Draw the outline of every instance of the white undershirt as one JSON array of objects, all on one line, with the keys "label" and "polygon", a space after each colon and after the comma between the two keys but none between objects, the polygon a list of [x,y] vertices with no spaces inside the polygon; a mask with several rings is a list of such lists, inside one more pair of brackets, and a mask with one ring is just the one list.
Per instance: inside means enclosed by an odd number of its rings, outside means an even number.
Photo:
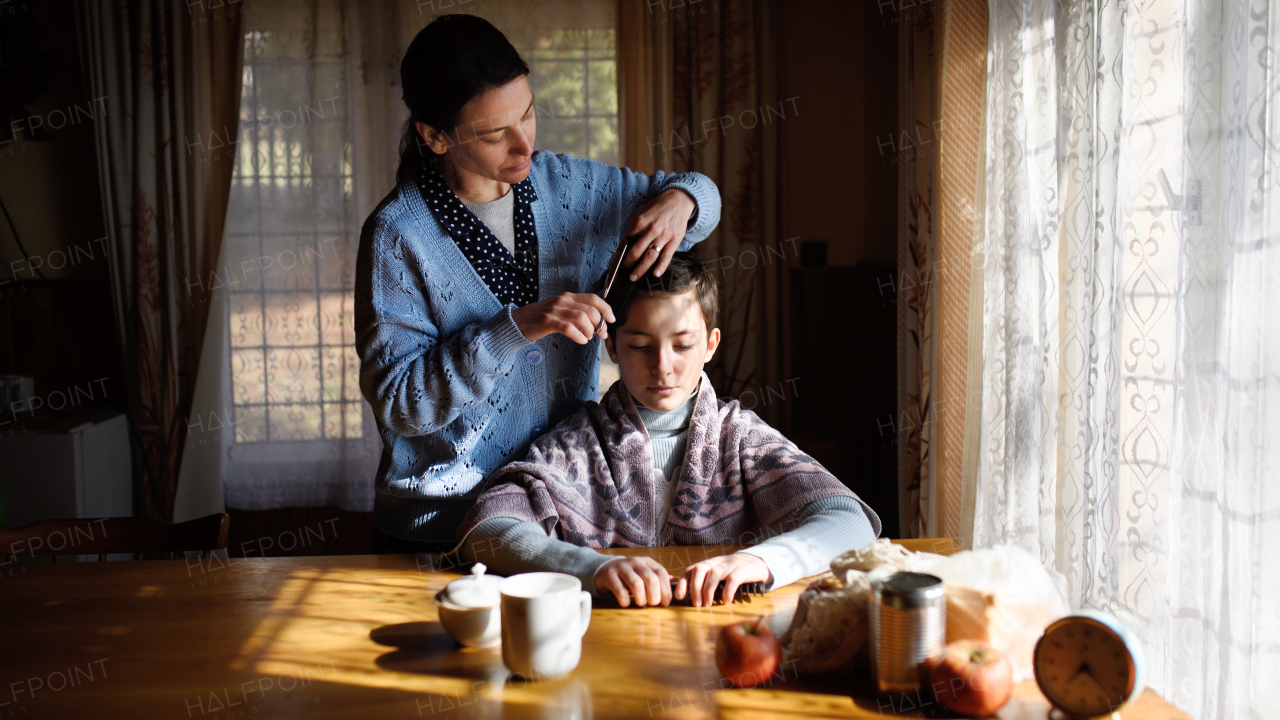
[{"label": "white undershirt", "polygon": [[514,209],[514,193],[509,189],[505,195],[497,200],[486,203],[475,204],[463,203],[495,236],[514,258],[515,250]]}]

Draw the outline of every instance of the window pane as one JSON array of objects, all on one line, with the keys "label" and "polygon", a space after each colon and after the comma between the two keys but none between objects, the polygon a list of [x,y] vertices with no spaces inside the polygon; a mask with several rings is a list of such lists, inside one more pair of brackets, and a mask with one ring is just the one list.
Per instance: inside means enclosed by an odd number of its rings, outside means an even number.
[{"label": "window pane", "polygon": [[512,2],[496,2],[488,18],[503,31],[531,67],[530,85],[535,95],[538,127],[537,148],[615,163],[618,157],[616,68],[615,53],[616,34],[612,25],[615,12],[612,2],[539,4],[534,12],[529,5]]},{"label": "window pane", "polygon": [[324,403],[323,407],[324,417],[324,437],[328,439],[352,439],[360,437],[362,420],[361,415],[362,407],[357,401],[347,403]]},{"label": "window pane", "polygon": [[587,34],[585,30],[569,29],[549,29],[531,34],[529,38],[531,45],[528,54],[531,60],[540,63],[545,60],[559,58],[564,59],[576,59],[580,61],[587,56]]},{"label": "window pane", "polygon": [[[575,149],[571,154],[580,157],[587,157],[586,142],[585,121],[578,118],[571,119],[561,119],[554,122],[549,122],[539,128],[538,135],[538,145],[547,149],[571,147]],[[560,152],[568,152],[566,149]]]},{"label": "window pane", "polygon": [[616,122],[608,118],[589,118],[588,123],[589,131],[589,148],[588,157],[610,165],[616,165],[618,161],[618,142]]},{"label": "window pane", "polygon": [[263,339],[263,320],[260,295],[256,294],[232,293],[229,298],[230,308],[230,343],[233,348],[242,347],[261,346]]},{"label": "window pane", "polygon": [[344,178],[336,176],[322,177],[308,179],[314,183],[314,187],[308,187],[307,200],[309,225],[322,235],[340,234],[345,232],[353,211],[350,194],[344,192]]},{"label": "window pane", "polygon": [[264,369],[264,350],[259,348],[244,350],[232,350],[231,357],[234,401],[237,405],[263,403],[266,397],[266,379]]},{"label": "window pane", "polygon": [[305,262],[308,256],[307,249],[315,247],[310,233],[281,233],[277,234],[263,234],[260,238],[261,253],[250,266],[256,272],[261,274],[262,288],[268,290],[307,290],[316,288],[316,269],[313,264]]},{"label": "window pane", "polygon": [[611,28],[603,28],[601,29],[590,29],[586,31],[586,36],[588,49],[590,56],[607,56],[612,59],[616,55],[615,31]]},{"label": "window pane", "polygon": [[348,341],[353,343],[353,327],[354,319],[352,313],[353,293],[333,292],[325,292],[320,295],[320,308],[319,321],[321,342],[327,345],[338,345]]},{"label": "window pane", "polygon": [[320,440],[321,409],[318,404],[294,404],[278,405],[274,404],[268,407],[268,427],[269,439],[275,441]]},{"label": "window pane", "polygon": [[261,406],[245,406],[237,405],[234,410],[235,414],[235,442],[240,443],[262,442],[266,440],[266,417],[265,408]]},{"label": "window pane", "polygon": [[616,127],[617,98],[616,83],[616,63],[612,61],[604,62],[594,61],[587,64],[587,110],[592,115],[607,115],[610,123]]},{"label": "window pane", "polygon": [[322,351],[324,379],[323,396],[324,401],[358,401],[361,397],[359,386],[359,359],[353,347],[325,347]]},{"label": "window pane", "polygon": [[265,294],[266,324],[265,342],[269,346],[307,346],[314,347],[319,343],[317,295],[313,292],[305,293],[271,292]]},{"label": "window pane", "polygon": [[539,63],[532,79],[532,88],[540,106],[549,106],[553,112],[552,118],[580,115],[585,111],[585,64],[581,61],[564,61],[556,60]]},{"label": "window pane", "polygon": [[267,399],[270,404],[318,402],[320,398],[320,385],[319,348],[271,348],[266,351]]},{"label": "window pane", "polygon": [[238,420],[235,442],[247,443],[363,436],[353,322],[354,250],[360,223],[354,216],[348,76],[340,0],[276,0],[246,19],[245,62],[241,108],[242,131],[237,152],[224,253],[234,277],[224,282],[234,290],[229,297],[233,395]]}]

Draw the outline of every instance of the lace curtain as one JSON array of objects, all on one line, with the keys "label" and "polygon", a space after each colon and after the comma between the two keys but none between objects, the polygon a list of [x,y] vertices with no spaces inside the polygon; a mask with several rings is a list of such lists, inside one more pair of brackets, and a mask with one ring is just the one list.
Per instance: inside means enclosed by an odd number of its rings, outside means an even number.
[{"label": "lace curtain", "polygon": [[249,8],[243,13],[244,59],[239,124],[207,147],[207,161],[232,165],[231,193],[221,258],[215,271],[193,281],[210,296],[210,315],[179,491],[179,509],[187,509],[197,488],[212,502],[246,510],[333,504],[351,510],[370,510],[380,444],[370,409],[360,395],[351,308],[355,250],[362,219],[356,189],[370,180],[355,173],[355,119],[344,7],[340,1],[294,0]]},{"label": "lace curtain", "polygon": [[981,456],[975,503],[974,546],[1016,542],[1068,576],[1072,605],[1105,609],[1127,620],[1145,640],[1152,688],[1197,718],[1260,718],[1275,715],[1269,689],[1280,670],[1280,437],[1271,421],[1280,421],[1280,250],[1280,77],[1276,73],[1280,4],[1263,0],[1153,0],[1140,4],[1036,0],[991,0],[988,72]]},{"label": "lace curtain", "polygon": [[234,167],[224,244],[217,270],[189,283],[209,299],[210,311],[174,513],[179,521],[232,507],[249,510],[334,505],[353,512],[373,509],[373,478],[383,449],[372,414],[359,389],[351,310],[355,252],[362,223],[394,184],[399,131],[407,115],[400,97],[399,65],[405,46],[435,15],[458,11],[481,15],[503,30],[530,64],[539,126],[537,147],[616,164],[618,155],[614,34],[615,13],[613,0],[557,0],[532,7],[515,0],[455,4],[344,0],[276,0],[244,9],[244,64],[239,127],[224,130],[198,149],[204,162]]}]

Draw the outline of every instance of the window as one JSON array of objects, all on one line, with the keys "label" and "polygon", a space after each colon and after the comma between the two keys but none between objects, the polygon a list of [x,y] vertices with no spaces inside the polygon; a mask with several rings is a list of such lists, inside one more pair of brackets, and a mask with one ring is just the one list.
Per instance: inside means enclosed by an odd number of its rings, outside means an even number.
[{"label": "window", "polygon": [[531,82],[538,114],[537,147],[616,165],[618,160],[618,138],[616,72],[614,29],[552,30],[539,33],[528,39],[529,47],[518,47],[533,71]]},{"label": "window", "polygon": [[240,130],[225,240],[229,257],[238,261],[224,269],[229,296],[229,339],[236,443],[360,438],[364,433],[352,315],[354,270],[349,241],[359,233],[359,220],[354,217],[350,130],[344,105],[349,97],[338,2],[320,2],[310,24],[291,28],[283,18],[307,18],[306,13],[247,14]]},{"label": "window", "polygon": [[619,158],[615,42],[616,8],[612,0],[590,0],[531,3],[507,0],[487,3],[479,14],[494,23],[515,46],[531,69],[530,85],[535,95],[538,126],[535,147],[616,165]]},{"label": "window", "polygon": [[[616,55],[616,4],[610,0],[585,0],[581,2],[538,3],[535,14],[527,3],[509,2],[490,3],[494,13],[483,15],[503,31],[529,64],[537,114],[537,148],[589,158],[613,165],[619,162]],[[617,366],[612,362],[601,345],[597,400],[621,376]]]}]

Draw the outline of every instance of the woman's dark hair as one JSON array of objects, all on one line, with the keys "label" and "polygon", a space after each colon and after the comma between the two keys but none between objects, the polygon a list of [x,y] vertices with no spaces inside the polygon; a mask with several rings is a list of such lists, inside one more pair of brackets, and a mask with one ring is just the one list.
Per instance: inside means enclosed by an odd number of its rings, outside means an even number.
[{"label": "woman's dark hair", "polygon": [[[642,297],[661,297],[677,295],[693,290],[702,311],[708,333],[715,327],[718,320],[718,283],[712,271],[692,252],[675,252],[663,275],[656,277],[652,274],[657,262],[643,275],[632,283],[627,268],[620,268],[606,300],[612,310],[617,322],[608,325],[609,337],[615,337],[616,326],[626,323],[628,311],[635,299]],[[603,276],[599,282],[599,287],[603,289],[605,281]]]},{"label": "woman's dark hair", "polygon": [[414,127],[414,121],[425,123],[441,132],[450,133],[455,129],[459,112],[472,99],[492,88],[499,87],[530,73],[530,69],[503,33],[483,18],[468,14],[451,14],[438,17],[419,32],[406,50],[400,69],[403,99],[410,113],[401,134],[397,183],[412,178],[423,161],[436,158]]}]

